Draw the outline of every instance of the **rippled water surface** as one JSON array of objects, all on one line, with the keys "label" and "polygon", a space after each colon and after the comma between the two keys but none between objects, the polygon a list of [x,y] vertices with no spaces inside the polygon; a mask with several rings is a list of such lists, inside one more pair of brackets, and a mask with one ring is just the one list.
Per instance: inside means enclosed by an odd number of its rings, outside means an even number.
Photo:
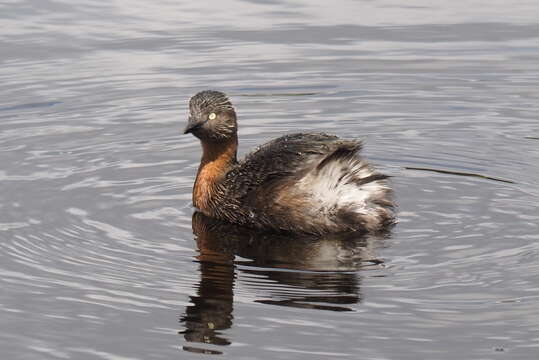
[{"label": "rippled water surface", "polygon": [[[59,1],[13,0],[0,3],[0,346],[3,359],[198,359],[204,353],[227,359],[536,359],[539,351],[539,8],[537,1],[303,1]],[[276,136],[300,130],[323,131],[365,140],[365,155],[391,176],[399,205],[399,223],[388,235],[364,237],[329,237],[315,241],[252,234],[193,216],[189,197],[201,150],[195,138],[179,134],[186,120],[188,97],[207,87],[227,91],[238,110],[240,125],[240,153]]]}]

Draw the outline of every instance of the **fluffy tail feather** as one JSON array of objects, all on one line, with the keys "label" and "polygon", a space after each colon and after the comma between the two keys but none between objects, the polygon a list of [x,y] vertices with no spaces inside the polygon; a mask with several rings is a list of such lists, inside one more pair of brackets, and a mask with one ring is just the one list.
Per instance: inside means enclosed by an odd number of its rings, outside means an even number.
[{"label": "fluffy tail feather", "polygon": [[344,141],[338,148],[324,158],[301,180],[302,186],[319,205],[317,212],[321,218],[325,218],[327,228],[344,228],[348,230],[357,230],[363,228],[369,231],[375,231],[381,229],[394,220],[394,204],[391,197],[391,190],[387,183],[388,176],[377,172],[362,158],[358,154],[361,148],[361,142]]}]

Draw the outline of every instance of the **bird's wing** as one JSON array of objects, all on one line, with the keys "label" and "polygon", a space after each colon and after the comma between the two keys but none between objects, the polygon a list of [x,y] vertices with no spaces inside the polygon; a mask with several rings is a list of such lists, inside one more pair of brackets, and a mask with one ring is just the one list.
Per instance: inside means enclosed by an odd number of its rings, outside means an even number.
[{"label": "bird's wing", "polygon": [[271,184],[276,184],[283,181],[298,179],[315,166],[323,166],[325,159],[335,154],[343,152],[356,154],[361,148],[361,142],[340,139],[336,136],[322,133],[300,133],[282,136],[263,145],[251,153],[231,171],[227,175],[227,188],[233,193],[235,198],[247,199],[262,191],[268,191],[272,188]]}]

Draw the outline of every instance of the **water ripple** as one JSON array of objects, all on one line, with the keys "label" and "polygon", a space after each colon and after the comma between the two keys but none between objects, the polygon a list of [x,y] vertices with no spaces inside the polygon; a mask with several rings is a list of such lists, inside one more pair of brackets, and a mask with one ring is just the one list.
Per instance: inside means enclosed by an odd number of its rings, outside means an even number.
[{"label": "water ripple", "polygon": [[[1,3],[2,23],[1,43],[0,168],[0,319],[2,357],[118,359],[175,358],[181,349],[231,358],[300,359],[332,356],[370,358],[491,358],[505,353],[512,358],[534,358],[537,340],[539,179],[537,63],[539,59],[537,5],[533,2],[485,1],[438,3],[414,1],[338,2],[303,1],[262,3],[256,0],[234,0],[217,11],[215,2],[42,2],[19,0]],[[252,235],[228,229],[204,232],[192,221],[191,188],[201,154],[197,139],[179,136],[187,115],[187,99],[206,87],[226,90],[237,107],[240,127],[240,155],[275,136],[297,131],[324,131],[365,141],[364,155],[391,176],[399,209],[399,224],[387,238],[303,241]]]}]

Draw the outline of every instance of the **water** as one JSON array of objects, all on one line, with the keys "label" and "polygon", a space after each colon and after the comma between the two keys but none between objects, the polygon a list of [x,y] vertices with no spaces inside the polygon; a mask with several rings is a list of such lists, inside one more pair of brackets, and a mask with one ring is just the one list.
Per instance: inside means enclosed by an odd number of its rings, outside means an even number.
[{"label": "water", "polygon": [[[539,350],[539,85],[539,5],[534,1],[493,1],[443,2],[421,1],[255,1],[203,2],[151,1],[86,2],[15,0],[0,4],[0,239],[0,346],[3,359],[198,359],[205,353],[228,359],[500,359],[535,359]],[[263,237],[231,229],[208,226],[200,218],[193,223],[190,192],[200,154],[196,139],[179,134],[186,121],[186,100],[197,91],[209,88],[229,93],[240,115],[240,153],[276,136],[300,130],[318,130],[365,139],[365,155],[391,176],[399,205],[399,224],[386,236],[346,239],[330,237],[314,242]]]}]

